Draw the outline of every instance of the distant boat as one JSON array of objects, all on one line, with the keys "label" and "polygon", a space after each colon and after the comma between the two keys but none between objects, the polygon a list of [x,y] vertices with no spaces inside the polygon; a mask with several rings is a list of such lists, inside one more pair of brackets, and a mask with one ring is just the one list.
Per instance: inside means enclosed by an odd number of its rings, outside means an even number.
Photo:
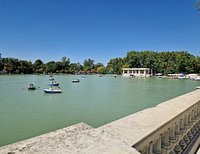
[{"label": "distant boat", "polygon": [[53,82],[49,83],[49,86],[60,86],[58,85],[60,84],[55,81],[51,81]]},{"label": "distant boat", "polygon": [[29,84],[28,90],[35,90],[36,88],[37,87],[32,84]]},{"label": "distant boat", "polygon": [[58,89],[53,89],[52,87],[48,89],[44,89],[44,92],[47,93],[61,93],[62,92],[60,88]]},{"label": "distant boat", "polygon": [[73,79],[72,82],[75,83],[79,83],[81,81],[78,79]]},{"label": "distant boat", "polygon": [[186,77],[184,76],[179,76],[178,79],[186,79]]},{"label": "distant boat", "polygon": [[191,80],[198,81],[200,81],[200,77],[196,77],[198,78],[191,78]]},{"label": "distant boat", "polygon": [[54,78],[51,74],[49,77],[50,82],[51,81],[55,80],[54,79]]}]

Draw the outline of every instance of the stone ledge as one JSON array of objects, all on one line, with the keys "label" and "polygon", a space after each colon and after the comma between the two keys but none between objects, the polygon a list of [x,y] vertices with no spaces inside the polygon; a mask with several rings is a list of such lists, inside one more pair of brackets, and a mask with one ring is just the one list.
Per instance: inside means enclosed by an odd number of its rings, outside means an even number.
[{"label": "stone ledge", "polygon": [[19,142],[5,146],[1,147],[0,150],[0,154],[48,154],[58,154],[56,153],[63,154],[76,154],[80,153],[95,154],[93,153],[99,154],[103,154],[101,153],[108,154],[118,154],[116,153],[122,154],[120,153],[129,154],[138,154],[138,152],[134,149],[130,147],[129,147],[124,143],[117,139],[116,137],[109,134],[103,131],[97,130],[83,123],[80,123],[75,125],[65,128],[36,137]]}]

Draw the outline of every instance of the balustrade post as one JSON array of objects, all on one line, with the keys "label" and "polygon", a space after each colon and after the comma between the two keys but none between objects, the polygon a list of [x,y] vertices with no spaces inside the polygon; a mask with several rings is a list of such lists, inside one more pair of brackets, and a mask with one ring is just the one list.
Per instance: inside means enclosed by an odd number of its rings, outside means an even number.
[{"label": "balustrade post", "polygon": [[184,119],[184,125],[187,129],[188,127],[188,123],[189,125],[188,119],[188,115],[186,115]]},{"label": "balustrade post", "polygon": [[190,139],[187,134],[183,137],[183,138],[187,145],[190,141]]},{"label": "balustrade post", "polygon": [[169,145],[172,144],[171,145],[174,143],[171,144],[172,143],[168,140],[170,140],[170,135],[171,129],[168,129],[165,133],[164,131],[163,142],[162,140],[163,153],[169,153],[172,149],[171,148],[173,147]]},{"label": "balustrade post", "polygon": [[179,127],[180,123],[177,123],[176,127],[175,128],[175,134],[177,139],[179,139],[179,137],[181,134],[180,129],[180,125]]},{"label": "balustrade post", "polygon": [[192,137],[193,139],[193,133],[192,135],[191,131],[188,131],[187,135],[191,141]]},{"label": "balustrade post", "polygon": [[148,150],[148,154],[153,154],[153,142],[150,142],[149,145]]},{"label": "balustrade post", "polygon": [[161,144],[161,137],[160,135],[156,141],[155,145],[154,146],[154,151],[153,149],[154,153],[158,154],[162,153]]},{"label": "balustrade post", "polygon": [[195,115],[194,110],[192,110],[192,114],[190,115],[192,115],[191,120],[192,118],[192,123],[196,122],[195,121]]},{"label": "balustrade post", "polygon": [[175,142],[176,139],[175,134],[175,130],[174,129],[176,128],[172,127],[171,126],[170,131],[169,138],[171,142]]},{"label": "balustrade post", "polygon": [[194,118],[196,122],[197,119],[197,109],[195,109],[194,112]]},{"label": "balustrade post", "polygon": [[163,140],[162,144],[165,146],[169,146],[169,131],[167,131],[164,133]]},{"label": "balustrade post", "polygon": [[197,133],[199,129],[197,123],[196,125],[195,123],[194,128],[196,132]]},{"label": "balustrade post", "polygon": [[180,128],[182,135],[186,130],[184,126],[184,119],[180,119]]},{"label": "balustrade post", "polygon": [[182,150],[179,144],[177,144],[174,148],[175,153],[177,154],[181,154],[182,152]]},{"label": "balustrade post", "polygon": [[197,113],[199,117],[200,114],[200,106],[197,107]]},{"label": "balustrade post", "polygon": [[193,135],[194,137],[196,133],[196,130],[193,128],[195,127],[192,127],[191,132]]},{"label": "balustrade post", "polygon": [[192,120],[192,114],[191,112],[188,116],[189,127],[190,125],[191,127],[193,123]]},{"label": "balustrade post", "polygon": [[181,148],[183,151],[187,146],[187,145],[183,139],[182,140],[181,139],[179,143]]}]

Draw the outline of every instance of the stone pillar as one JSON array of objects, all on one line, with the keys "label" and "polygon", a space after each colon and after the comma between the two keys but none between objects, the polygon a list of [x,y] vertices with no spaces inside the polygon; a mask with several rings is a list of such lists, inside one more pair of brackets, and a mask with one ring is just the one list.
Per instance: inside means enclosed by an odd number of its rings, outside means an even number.
[{"label": "stone pillar", "polygon": [[179,145],[178,143],[174,148],[174,152],[177,154],[181,154],[182,152],[182,150],[180,146]]},{"label": "stone pillar", "polygon": [[162,144],[165,146],[169,146],[170,145],[169,142],[169,131],[167,131],[164,133],[163,140]]},{"label": "stone pillar", "polygon": [[146,75],[146,71],[145,69],[143,74],[144,74],[145,77]]},{"label": "stone pillar", "polygon": [[186,115],[184,119],[184,126],[187,127],[188,125],[188,115]]},{"label": "stone pillar", "polygon": [[184,140],[181,140],[179,143],[182,150],[184,150],[187,146],[187,145]]},{"label": "stone pillar", "polygon": [[180,128],[182,135],[186,130],[184,126],[184,119],[180,119]]},{"label": "stone pillar", "polygon": [[193,124],[195,121],[195,114],[193,109],[192,111],[191,118]]},{"label": "stone pillar", "polygon": [[154,150],[153,148],[154,153],[158,154],[162,153],[161,144],[161,136],[159,136],[154,145]]},{"label": "stone pillar", "polygon": [[164,133],[163,140],[162,141],[163,153],[169,153],[172,149],[171,150],[172,147],[170,145],[171,142],[169,141],[170,139],[170,131],[172,130],[169,129],[165,132]]},{"label": "stone pillar", "polygon": [[192,121],[192,111],[188,116],[188,121],[190,126],[192,126],[193,122]]},{"label": "stone pillar", "polygon": [[187,134],[183,137],[183,139],[187,145],[190,141],[190,140]]},{"label": "stone pillar", "polygon": [[191,131],[188,131],[187,135],[191,141],[192,137],[193,139],[193,133],[192,135]]},{"label": "stone pillar", "polygon": [[175,135],[178,136],[181,134],[180,129],[180,125],[179,127],[180,123],[178,123],[175,128]]},{"label": "stone pillar", "polygon": [[169,137],[170,141],[173,142],[176,140],[174,127],[172,127],[170,128]]},{"label": "stone pillar", "polygon": [[149,145],[148,150],[148,154],[153,154],[153,142],[150,142]]},{"label": "stone pillar", "polygon": [[198,116],[197,111],[197,109],[195,109],[194,112],[194,118],[196,122]]}]

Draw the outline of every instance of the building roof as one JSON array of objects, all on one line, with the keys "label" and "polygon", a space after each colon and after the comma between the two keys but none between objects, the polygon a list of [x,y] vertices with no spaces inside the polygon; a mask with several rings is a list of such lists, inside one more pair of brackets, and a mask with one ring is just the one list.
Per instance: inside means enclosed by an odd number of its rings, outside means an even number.
[{"label": "building roof", "polygon": [[121,70],[150,70],[150,68],[124,68]]}]

